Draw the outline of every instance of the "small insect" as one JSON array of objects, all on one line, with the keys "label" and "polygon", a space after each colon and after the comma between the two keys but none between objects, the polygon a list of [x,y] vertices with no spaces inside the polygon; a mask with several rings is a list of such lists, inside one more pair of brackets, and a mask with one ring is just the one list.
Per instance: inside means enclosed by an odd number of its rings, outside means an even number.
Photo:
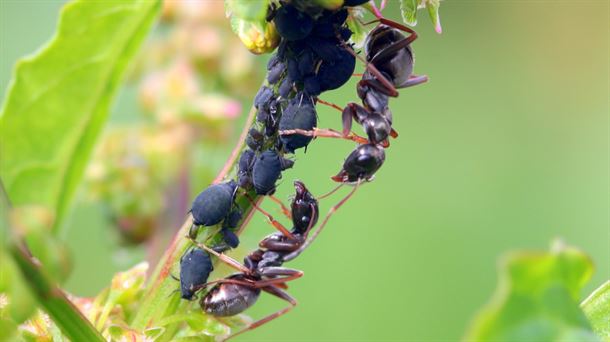
[{"label": "small insect", "polygon": [[[317,124],[317,114],[311,98],[306,93],[299,93],[290,102],[283,112],[282,116],[279,123],[279,129],[282,131],[295,129],[312,130]],[[279,136],[287,153],[294,153],[295,150],[307,146],[312,139],[313,138],[301,135],[295,135],[287,136]]]},{"label": "small insect", "polygon": [[285,4],[276,10],[273,20],[278,33],[287,41],[294,41],[302,39],[308,36],[314,27],[314,20],[306,13],[300,11],[294,6],[290,4]]},{"label": "small insect", "polygon": [[277,83],[280,79],[283,73],[285,72],[286,68],[285,64],[280,60],[277,54],[274,54],[269,60],[267,66],[267,79],[269,84],[273,85]]},{"label": "small insect", "polygon": [[267,150],[258,155],[254,163],[252,170],[252,183],[257,194],[262,195],[274,194],[276,181],[281,177],[281,172],[293,166],[294,162],[280,156],[276,150]]},{"label": "small insect", "polygon": [[[298,134],[316,137],[342,138],[362,143],[367,142],[389,146],[388,137],[397,137],[398,133],[392,128],[392,114],[388,106],[388,97],[398,97],[397,89],[413,86],[427,81],[427,76],[416,76],[412,75],[414,58],[410,44],[417,38],[417,34],[409,28],[384,18],[378,18],[380,24],[370,32],[365,43],[366,62],[367,68],[357,86],[357,93],[363,104],[350,103],[344,108],[319,99],[317,101],[323,104],[328,105],[342,112],[342,132],[326,129],[315,128],[311,131],[297,130],[290,130],[279,132],[283,135],[290,134]],[[368,138],[366,140],[350,132],[353,120],[363,126]],[[358,56],[347,45],[344,52]],[[411,33],[407,38],[402,34],[401,30]]]},{"label": "small insect", "polygon": [[216,317],[225,317],[239,314],[255,304],[262,291],[288,302],[289,306],[252,323],[225,338],[229,339],[260,326],[289,312],[298,302],[285,291],[287,282],[303,277],[303,272],[299,270],[283,267],[284,263],[297,257],[307,248],[324,227],[333,213],[337,211],[349,198],[354,192],[356,187],[337,204],[330,209],[323,222],[312,235],[308,238],[309,233],[317,222],[318,214],[318,202],[301,181],[295,181],[296,196],[292,203],[292,216],[295,226],[291,231],[292,235],[288,236],[278,232],[265,237],[259,244],[259,248],[249,254],[244,260],[243,264],[227,256],[194,241],[199,247],[214,255],[238,272],[225,278],[212,281],[202,285],[202,288],[212,287],[199,302],[203,311]]},{"label": "small insect", "polygon": [[295,85],[298,91],[302,90],[311,96],[316,96],[324,91],[338,88],[350,79],[355,67],[355,57],[345,50],[341,45],[342,41],[348,41],[352,33],[344,24],[349,14],[346,9],[331,11],[325,10],[318,14],[314,22],[312,18],[308,13],[301,11],[291,4],[285,4],[275,11],[273,20],[279,33],[284,37],[278,49],[277,58],[285,64],[287,72],[286,82],[281,84],[279,92],[283,98]]},{"label": "small insect", "polygon": [[192,248],[180,258],[180,288],[181,298],[188,300],[192,300],[196,292],[200,289],[202,285],[206,283],[210,274],[214,269],[210,257],[208,253],[202,249],[198,248]]},{"label": "small insect", "polygon": [[[427,81],[427,76],[416,76],[412,75],[414,58],[410,45],[417,38],[417,34],[409,28],[382,17],[378,17],[379,24],[369,34],[365,43],[366,62],[366,70],[357,86],[357,93],[363,104],[350,103],[344,108],[317,98],[317,102],[333,107],[342,113],[342,132],[316,127],[310,130],[298,128],[286,129],[279,129],[281,137],[296,135],[311,137],[324,137],[337,138],[355,141],[360,144],[346,159],[340,172],[331,179],[341,183],[353,183],[372,180],[375,173],[382,165],[385,160],[384,148],[389,146],[389,137],[397,138],[398,134],[392,127],[392,113],[388,107],[389,98],[398,96],[397,89],[413,86]],[[351,131],[353,121],[359,123],[365,131],[367,138],[359,136]],[[362,59],[347,45],[343,43],[344,50],[356,57]],[[335,34],[340,37],[340,33],[335,26]],[[409,36],[405,37],[401,31],[408,32]]]},{"label": "small insect", "polygon": [[220,223],[229,213],[233,207],[235,196],[237,189],[237,183],[232,180],[225,183],[215,184],[211,185],[199,194],[195,199],[192,204],[191,212],[193,217],[193,226],[211,226]]}]

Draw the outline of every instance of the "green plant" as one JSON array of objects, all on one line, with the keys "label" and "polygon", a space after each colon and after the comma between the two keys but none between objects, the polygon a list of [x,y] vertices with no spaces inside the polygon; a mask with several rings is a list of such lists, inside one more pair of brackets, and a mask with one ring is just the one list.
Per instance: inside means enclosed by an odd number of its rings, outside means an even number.
[{"label": "green plant", "polygon": [[[2,281],[0,285],[0,310],[3,338],[14,337],[18,325],[32,318],[25,326],[44,327],[23,339],[38,335],[60,340],[62,334],[74,341],[147,337],[158,340],[223,335],[227,328],[203,314],[196,306],[170,295],[177,286],[170,276],[176,269],[177,261],[190,244],[184,237],[190,225],[190,217],[181,227],[155,271],[146,279],[146,265],[138,265],[131,270],[116,275],[109,287],[92,300],[65,296],[55,284],[64,279],[69,268],[62,241],[62,230],[77,186],[80,182],[94,144],[107,117],[109,108],[125,73],[126,67],[159,13],[160,1],[134,1],[127,2],[97,2],[75,1],[64,8],[56,37],[39,55],[19,63],[0,117],[0,134],[4,143],[0,145],[1,177],[6,191],[3,211],[12,213],[3,218]],[[577,304],[578,292],[592,271],[590,263],[582,252],[561,246],[550,253],[510,257],[507,263],[509,271],[504,278],[498,299],[476,321],[466,339],[509,339],[522,336],[537,339],[575,338],[597,340],[590,330],[608,339],[608,288],[607,284],[583,303],[584,316]],[[267,52],[275,47],[274,29],[263,20],[267,1],[256,3],[235,0],[227,2],[233,13],[231,19],[232,27],[249,49],[258,53]],[[417,7],[427,7],[439,33],[438,1],[414,1],[402,0],[403,17],[408,24],[415,24]],[[234,164],[254,115],[251,110],[238,145],[217,180],[235,173]],[[353,9],[349,21],[357,42],[367,35],[367,29],[359,20],[364,14],[363,9]],[[316,5],[332,7],[337,2],[319,0]],[[238,200],[242,207],[251,209],[249,202],[242,196]],[[41,263],[42,267],[31,258],[23,240]],[[36,307],[42,308],[52,319],[48,322]]]}]

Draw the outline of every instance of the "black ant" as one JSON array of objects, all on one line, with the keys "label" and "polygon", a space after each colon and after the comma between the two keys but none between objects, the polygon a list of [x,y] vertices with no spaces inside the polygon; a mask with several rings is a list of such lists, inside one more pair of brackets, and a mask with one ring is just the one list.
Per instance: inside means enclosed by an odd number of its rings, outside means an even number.
[{"label": "black ant", "polygon": [[[343,183],[351,183],[362,180],[366,181],[370,180],[383,163],[385,159],[383,148],[389,146],[388,136],[396,138],[398,134],[392,127],[392,114],[388,106],[388,97],[398,97],[398,89],[413,86],[427,81],[427,76],[412,76],[414,58],[410,45],[417,37],[416,32],[407,27],[377,15],[379,24],[369,34],[365,43],[366,62],[366,70],[357,86],[357,93],[363,104],[350,103],[343,109],[337,105],[318,99],[316,101],[341,111],[343,131],[339,132],[331,129],[325,129],[315,128],[311,130],[296,129],[279,131],[281,135],[301,135],[313,137],[327,137],[351,140],[361,144],[348,157],[338,175],[331,178],[336,181]],[[352,119],[362,125],[369,139],[351,133]],[[358,58],[362,60],[347,44],[343,43],[345,49]],[[409,32],[409,36],[405,37],[400,31]]]},{"label": "black ant", "polygon": [[290,236],[277,232],[269,235],[259,242],[259,248],[245,257],[243,264],[224,254],[217,252],[215,248],[211,248],[193,241],[200,248],[217,257],[238,272],[223,279],[215,280],[196,287],[197,291],[213,286],[200,300],[200,306],[205,312],[218,318],[237,315],[255,304],[262,291],[266,292],[288,302],[290,306],[273,313],[248,325],[242,329],[230,335],[226,339],[232,338],[247,331],[252,330],[289,312],[298,302],[285,291],[287,282],[303,277],[303,272],[299,270],[283,267],[284,262],[290,261],[302,253],[322,230],[333,213],[337,211],[355,192],[357,186],[339,202],[330,209],[323,222],[312,235],[308,238],[309,233],[318,221],[318,202],[301,181],[295,181],[296,196],[292,202],[290,214],[294,226],[290,232]]},{"label": "black ant", "polygon": [[[417,33],[408,27],[382,17],[377,18],[379,24],[369,34],[365,43],[366,62],[366,70],[357,86],[357,93],[363,104],[350,103],[343,109],[336,105],[317,98],[317,102],[330,106],[342,112],[343,132],[338,132],[331,129],[325,129],[315,128],[309,131],[300,129],[286,130],[281,131],[281,135],[291,135],[296,134],[317,137],[343,138],[361,143],[380,144],[385,147],[389,146],[388,136],[397,137],[398,133],[392,128],[392,114],[388,106],[388,97],[398,97],[397,89],[409,87],[423,83],[428,80],[427,76],[416,76],[412,74],[414,58],[410,45],[417,37]],[[351,133],[352,119],[362,125],[369,139],[363,138]],[[344,44],[344,47],[358,58],[362,59],[350,47]],[[411,33],[406,38],[401,31]]]}]

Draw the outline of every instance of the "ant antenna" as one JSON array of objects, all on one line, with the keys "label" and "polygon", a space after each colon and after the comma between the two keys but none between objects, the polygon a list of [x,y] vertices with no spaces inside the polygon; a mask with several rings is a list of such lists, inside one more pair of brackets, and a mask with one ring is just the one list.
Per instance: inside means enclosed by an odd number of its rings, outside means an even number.
[{"label": "ant antenna", "polygon": [[294,235],[284,227],[281,223],[274,219],[272,215],[266,211],[256,204],[254,200],[246,193],[244,195],[255,209],[263,214],[268,220],[270,224],[284,235],[290,239],[294,239]]},{"label": "ant antenna", "polygon": [[323,195],[317,197],[318,201],[319,200],[323,199],[333,194],[341,188],[341,187],[345,184],[341,183],[339,185],[334,188],[334,189],[327,193]]},{"label": "ant antenna", "polygon": [[228,265],[243,273],[248,274],[252,271],[250,270],[234,259],[224,254],[218,252],[208,247],[203,244],[198,243],[196,240],[189,238],[193,244],[209,253],[214,255],[222,261]]}]

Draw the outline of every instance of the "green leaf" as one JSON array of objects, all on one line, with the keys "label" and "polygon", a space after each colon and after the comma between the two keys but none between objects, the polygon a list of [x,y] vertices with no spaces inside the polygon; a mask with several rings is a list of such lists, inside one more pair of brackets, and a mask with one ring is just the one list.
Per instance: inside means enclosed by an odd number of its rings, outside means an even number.
[{"label": "green leaf", "polygon": [[109,108],[116,93],[127,65],[150,28],[160,8],[160,0],[90,1],[78,0],[66,5],[62,10],[56,34],[48,44],[34,55],[18,61],[6,99],[0,112],[0,135],[3,141],[0,145],[0,174],[13,205],[36,204],[46,206],[55,213],[54,231],[58,230],[81,178],[93,146],[108,115]]},{"label": "green leaf", "polygon": [[592,263],[588,256],[579,250],[556,243],[551,252],[543,253],[519,252],[508,255],[501,264],[499,285],[491,301],[476,317],[465,338],[468,341],[598,341],[578,303],[579,293],[583,286],[590,278],[593,271]]},{"label": "green leaf", "polygon": [[440,0],[428,0],[425,5],[434,26],[437,33],[442,33],[442,27],[440,21],[439,10],[440,4]]},{"label": "green leaf", "polygon": [[231,17],[236,17],[242,20],[249,21],[260,21],[265,19],[270,0],[225,0],[225,7],[227,12],[229,13]]},{"label": "green leaf", "polygon": [[25,247],[12,244],[9,247],[9,251],[33,295],[44,310],[53,321],[70,340],[75,341],[104,341],[103,337],[95,329],[92,325],[66,296],[63,291],[56,287],[54,283],[50,278],[28,254]]},{"label": "green leaf", "polygon": [[354,7],[349,9],[350,14],[347,19],[346,23],[348,27],[353,33],[350,39],[354,44],[356,48],[362,48],[368,34],[372,28],[371,26],[367,26],[363,25],[360,19],[364,19],[364,10],[360,7]]},{"label": "green leaf", "polygon": [[440,0],[399,0],[400,4],[400,9],[403,20],[407,25],[412,26],[417,26],[417,10],[420,9],[426,8],[435,28],[435,31],[440,34],[442,31],[439,14]]},{"label": "green leaf", "polygon": [[593,331],[607,341],[610,341],[610,281],[606,281],[603,285],[596,289],[588,298],[584,300],[581,306],[593,328]]},{"label": "green leaf", "polygon": [[407,25],[414,26],[417,24],[417,16],[418,0],[400,0],[400,9],[403,20]]}]

